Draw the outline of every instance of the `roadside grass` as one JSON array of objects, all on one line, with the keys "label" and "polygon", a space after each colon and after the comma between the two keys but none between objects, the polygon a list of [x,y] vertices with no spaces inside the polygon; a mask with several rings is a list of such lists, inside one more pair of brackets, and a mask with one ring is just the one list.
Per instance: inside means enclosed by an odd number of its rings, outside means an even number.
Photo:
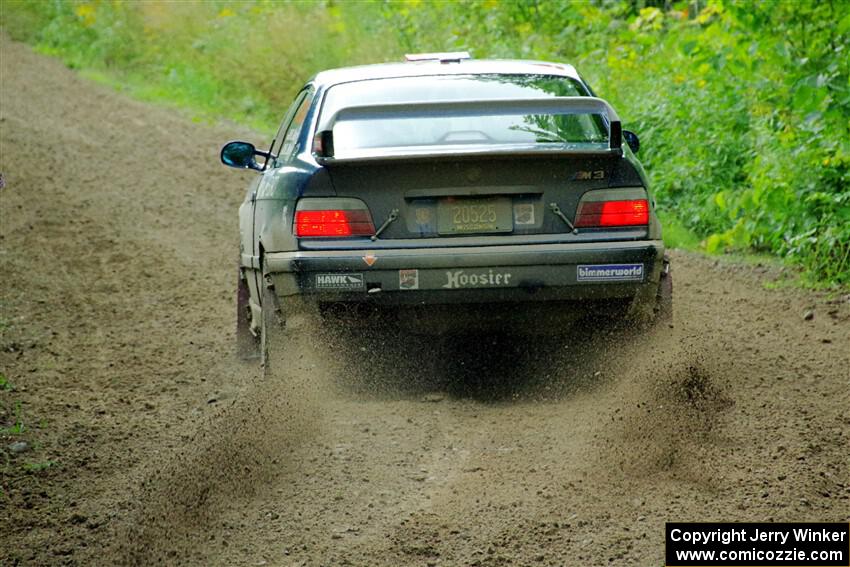
[{"label": "roadside grass", "polygon": [[15,389],[14,385],[10,382],[4,373],[0,372],[0,391],[12,391]]},{"label": "roadside grass", "polygon": [[[25,451],[38,453],[42,450],[42,444],[38,441],[30,440],[26,434],[31,433],[32,427],[25,424],[22,401],[16,401],[14,408],[14,416],[12,425],[0,428],[0,440],[5,444],[13,440],[13,444],[23,441],[29,446]],[[42,472],[56,467],[60,464],[57,460],[51,459],[30,460],[15,466],[12,451],[0,450],[0,456],[3,462],[0,466],[0,477],[10,474],[13,467],[30,474]],[[48,426],[47,419],[41,419],[35,427],[43,432]],[[0,499],[5,498],[7,494],[0,485]]]},{"label": "roadside grass", "polygon": [[[11,324],[10,320],[4,317],[0,317],[0,332],[5,332],[11,325]],[[3,305],[1,304],[0,304],[1,307]]]},{"label": "roadside grass", "polygon": [[677,218],[670,212],[660,210],[656,212],[662,225],[662,231],[664,243],[667,248],[673,248],[686,250],[694,252],[704,252],[699,236],[689,229]]},{"label": "roadside grass", "polygon": [[23,464],[22,467],[23,470],[29,472],[38,472],[46,470],[55,467],[59,465],[58,461],[50,460],[38,462],[28,462]]},{"label": "roadside grass", "polygon": [[23,416],[22,403],[19,401],[15,402],[14,418],[13,424],[9,426],[0,428],[0,435],[14,436],[23,434],[27,429],[24,423]]},{"label": "roadside grass", "polygon": [[1,0],[0,24],[13,39],[31,44],[38,52],[60,58],[66,65],[102,83],[106,83],[144,101],[187,109],[196,120],[226,119],[268,134],[275,131],[287,108],[305,80],[318,71],[334,67],[383,61],[387,54],[398,54],[397,41],[382,22],[380,2],[266,2],[262,1],[108,2],[73,0],[45,2]]},{"label": "roadside grass", "polygon": [[725,263],[768,267],[781,272],[777,279],[763,281],[762,286],[766,289],[771,290],[792,288],[838,292],[848,289],[844,286],[812,277],[799,266],[767,253],[745,252],[737,250],[727,250],[707,251],[705,240],[689,229],[674,215],[668,211],[660,210],[657,213],[663,229],[663,239],[666,248],[682,250],[712,258]]},{"label": "roadside grass", "polygon": [[171,80],[168,85],[152,82],[145,76],[122,72],[112,72],[96,69],[87,68],[79,71],[80,75],[96,83],[104,85],[138,100],[152,104],[181,111],[194,123],[214,124],[222,120],[245,126],[261,134],[271,137],[275,128],[266,117],[274,112],[271,108],[256,112],[239,111],[217,99],[217,83],[213,81],[186,84],[192,81],[182,76]]}]

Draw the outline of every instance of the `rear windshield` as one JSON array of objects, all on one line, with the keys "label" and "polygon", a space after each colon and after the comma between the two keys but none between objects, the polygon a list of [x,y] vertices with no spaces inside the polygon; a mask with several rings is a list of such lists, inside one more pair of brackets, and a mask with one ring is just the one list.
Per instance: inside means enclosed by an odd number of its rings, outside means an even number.
[{"label": "rear windshield", "polygon": [[[562,146],[598,146],[607,143],[607,128],[599,115],[565,114],[522,114],[458,116],[401,116],[340,119],[333,128],[335,155],[343,155],[376,148],[425,148],[441,146],[471,146],[556,144]],[[335,85],[327,91],[322,109],[323,120],[341,108],[350,106],[440,101],[521,99],[588,95],[579,83],[566,77],[542,75],[456,75],[394,78],[362,81]]]}]

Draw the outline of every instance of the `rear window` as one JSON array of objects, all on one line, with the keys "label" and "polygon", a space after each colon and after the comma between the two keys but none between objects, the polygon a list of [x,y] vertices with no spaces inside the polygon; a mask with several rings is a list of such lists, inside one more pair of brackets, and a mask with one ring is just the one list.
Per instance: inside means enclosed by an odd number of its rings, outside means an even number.
[{"label": "rear window", "polygon": [[[607,128],[599,115],[556,113],[552,114],[525,114],[445,116],[405,116],[401,115],[344,119],[337,122],[333,128],[335,153],[341,155],[379,148],[419,148],[454,146],[532,145],[543,144],[598,146],[607,142]],[[585,90],[577,81],[564,77],[541,75],[448,75],[442,76],[392,78],[345,83],[333,86],[327,91],[322,110],[323,119],[331,116],[339,109],[352,106],[443,101],[524,99],[563,96],[587,96]]]}]

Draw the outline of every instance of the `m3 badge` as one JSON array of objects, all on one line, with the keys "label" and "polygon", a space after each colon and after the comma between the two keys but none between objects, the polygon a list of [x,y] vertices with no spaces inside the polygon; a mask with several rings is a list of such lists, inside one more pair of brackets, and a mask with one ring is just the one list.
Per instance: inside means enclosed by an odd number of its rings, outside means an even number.
[{"label": "m3 badge", "polygon": [[605,179],[606,175],[605,170],[596,170],[592,171],[577,171],[572,178],[572,180],[601,180]]}]

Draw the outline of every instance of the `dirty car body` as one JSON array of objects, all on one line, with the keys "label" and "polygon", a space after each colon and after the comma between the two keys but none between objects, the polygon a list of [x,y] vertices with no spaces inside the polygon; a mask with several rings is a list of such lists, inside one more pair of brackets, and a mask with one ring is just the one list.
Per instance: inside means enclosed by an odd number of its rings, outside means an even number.
[{"label": "dirty car body", "polygon": [[296,305],[317,306],[323,313],[340,309],[364,318],[376,312],[414,331],[461,329],[470,324],[478,328],[515,324],[519,329],[556,330],[584,315],[604,312],[624,317],[650,316],[658,310],[666,263],[660,227],[645,175],[629,144],[636,145],[636,135],[622,132],[619,117],[606,101],[599,99],[571,66],[550,63],[436,58],[422,61],[348,68],[318,73],[297,95],[267,153],[242,142],[229,143],[221,152],[225,164],[259,170],[240,209],[240,335],[245,346],[261,335],[273,312],[283,323]]}]

